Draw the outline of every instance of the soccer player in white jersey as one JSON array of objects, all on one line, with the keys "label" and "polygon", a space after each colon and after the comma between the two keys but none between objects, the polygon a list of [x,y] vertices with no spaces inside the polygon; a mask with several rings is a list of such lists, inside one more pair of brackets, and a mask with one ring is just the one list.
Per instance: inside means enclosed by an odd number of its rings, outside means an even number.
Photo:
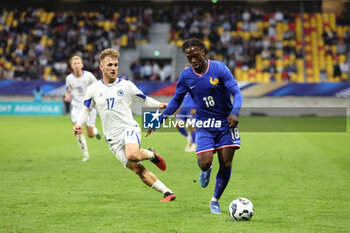
[{"label": "soccer player in white jersey", "polygon": [[[73,56],[70,63],[72,68],[73,72],[66,77],[66,85],[65,102],[71,102],[71,115],[72,123],[75,124],[77,120],[79,113],[83,106],[83,103],[86,92],[88,86],[97,81],[94,75],[90,72],[83,69],[83,59],[79,56]],[[96,111],[94,108],[85,122],[83,122],[86,126],[87,133],[88,137],[93,138],[95,135],[98,140],[102,137],[95,126],[96,116]],[[86,140],[83,133],[77,136],[77,140],[83,154],[83,158],[82,161],[85,162],[90,159]]]},{"label": "soccer player in white jersey", "polygon": [[105,137],[110,149],[123,165],[136,173],[145,184],[164,194],[164,198],[160,202],[165,202],[175,200],[175,194],[157,178],[154,174],[147,170],[141,162],[143,160],[151,160],[156,166],[162,170],[166,170],[166,164],[163,158],[152,148],[147,150],[140,148],[140,135],[141,131],[137,123],[133,118],[131,109],[131,105],[134,99],[139,99],[146,107],[154,107],[165,108],[168,104],[159,102],[145,95],[131,82],[117,77],[119,52],[113,49],[105,49],[100,55],[100,70],[102,71],[103,79],[89,86],[87,92],[84,102],[84,106],[80,113],[76,124],[73,128],[74,134],[78,135],[82,133],[82,125],[94,105],[99,112]]}]

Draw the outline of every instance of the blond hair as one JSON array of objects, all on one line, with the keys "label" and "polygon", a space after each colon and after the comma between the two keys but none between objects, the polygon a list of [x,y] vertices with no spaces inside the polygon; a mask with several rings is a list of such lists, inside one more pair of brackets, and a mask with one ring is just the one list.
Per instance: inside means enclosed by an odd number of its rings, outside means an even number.
[{"label": "blond hair", "polygon": [[120,55],[118,51],[110,48],[104,50],[100,53],[99,58],[100,62],[107,57],[117,58],[118,59]]},{"label": "blond hair", "polygon": [[71,65],[72,63],[72,61],[78,59],[80,59],[83,64],[83,60],[82,57],[81,57],[77,55],[73,55],[75,56],[71,57],[70,62]]}]

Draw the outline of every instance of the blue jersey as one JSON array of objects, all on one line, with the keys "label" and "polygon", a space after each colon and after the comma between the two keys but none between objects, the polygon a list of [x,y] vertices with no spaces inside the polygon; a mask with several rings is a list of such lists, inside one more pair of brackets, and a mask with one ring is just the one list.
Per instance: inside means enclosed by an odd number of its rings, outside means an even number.
[{"label": "blue jersey", "polygon": [[[234,114],[238,116],[242,103],[243,99],[237,83],[233,76],[224,63],[208,60],[207,71],[203,74],[199,74],[195,72],[192,66],[182,71],[178,81],[175,94],[161,117],[161,120],[172,114],[178,108],[187,92],[190,94],[196,107],[196,116],[197,120],[206,120],[210,118],[222,121],[223,126],[228,126],[227,118],[230,114]],[[233,103],[231,101],[231,96],[235,97]]]},{"label": "blue jersey", "polygon": [[194,118],[191,115],[191,110],[194,108],[196,108],[192,98],[190,94],[187,93],[183,100],[181,107],[176,117],[185,121],[188,119]]},{"label": "blue jersey", "polygon": [[181,108],[187,108],[192,109],[190,108],[195,108],[195,105],[193,100],[190,94],[188,94],[184,97]]}]

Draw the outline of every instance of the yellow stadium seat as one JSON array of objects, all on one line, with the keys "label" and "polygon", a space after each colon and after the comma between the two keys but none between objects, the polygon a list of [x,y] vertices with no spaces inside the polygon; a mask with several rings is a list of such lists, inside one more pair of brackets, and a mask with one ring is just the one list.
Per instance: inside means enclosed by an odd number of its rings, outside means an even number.
[{"label": "yellow stadium seat", "polygon": [[280,72],[279,72],[275,73],[275,75],[276,81],[281,82],[282,80],[282,73]]},{"label": "yellow stadium seat", "polygon": [[78,27],[80,28],[84,26],[84,24],[85,24],[83,20],[80,20],[78,23]]},{"label": "yellow stadium seat", "polygon": [[217,32],[220,36],[223,32],[223,27],[219,26],[217,29]]},{"label": "yellow stadium seat", "polygon": [[298,81],[298,77],[296,73],[292,73],[291,75],[290,73],[290,80],[293,82],[297,82]]},{"label": "yellow stadium seat", "polygon": [[263,78],[263,74],[261,72],[257,72],[256,75],[256,81],[259,82],[263,82],[264,81]]},{"label": "yellow stadium seat", "polygon": [[128,36],[125,34],[124,33],[121,37],[120,44],[121,47],[126,47],[128,44]]},{"label": "yellow stadium seat", "polygon": [[211,47],[210,41],[208,39],[204,39],[203,42],[208,50],[210,50],[210,45]]},{"label": "yellow stadium seat", "polygon": [[332,45],[331,48],[333,54],[337,54],[337,45]]},{"label": "yellow stadium seat", "polygon": [[88,51],[92,51],[93,49],[93,45],[91,44],[87,44],[85,47],[86,50]]},{"label": "yellow stadium seat", "polygon": [[257,81],[256,76],[256,70],[254,69],[249,69],[248,72],[248,78],[250,82],[256,82]]},{"label": "yellow stadium seat", "polygon": [[248,81],[249,76],[247,71],[243,71],[242,74],[242,81]]},{"label": "yellow stadium seat", "polygon": [[5,69],[10,70],[12,69],[12,63],[10,62],[5,62],[5,66],[4,64]]},{"label": "yellow stadium seat", "polygon": [[263,75],[263,81],[266,82],[270,82],[270,74],[268,72],[264,72]]},{"label": "yellow stadium seat", "polygon": [[279,49],[275,51],[275,54],[277,58],[279,58],[283,56],[283,50],[281,49]]},{"label": "yellow stadium seat", "polygon": [[242,75],[243,72],[241,68],[236,68],[234,72],[234,74],[235,78],[239,81],[243,81],[243,76],[242,78],[243,74]]},{"label": "yellow stadium seat", "polygon": [[348,74],[346,73],[342,73],[341,76],[342,81],[347,81],[348,79]]},{"label": "yellow stadium seat", "polygon": [[113,16],[113,18],[118,19],[120,17],[120,13],[119,12],[115,12]]},{"label": "yellow stadium seat", "polygon": [[180,48],[180,46],[181,48],[184,42],[183,40],[179,39],[178,41],[177,39],[176,46]]},{"label": "yellow stadium seat", "polygon": [[339,64],[344,63],[346,60],[346,56],[344,54],[340,54],[342,55],[339,55]]}]

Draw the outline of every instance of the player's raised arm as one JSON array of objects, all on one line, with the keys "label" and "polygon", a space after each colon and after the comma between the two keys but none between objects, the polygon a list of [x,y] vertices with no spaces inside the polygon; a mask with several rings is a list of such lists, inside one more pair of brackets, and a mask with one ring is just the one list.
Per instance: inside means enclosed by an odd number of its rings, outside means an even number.
[{"label": "player's raised arm", "polygon": [[175,94],[168,104],[165,110],[160,117],[160,122],[161,122],[176,111],[178,109],[182,102],[184,98],[187,93],[187,90],[183,80],[183,71],[180,75],[176,88]]},{"label": "player's raised arm", "polygon": [[[180,75],[176,88],[175,94],[168,104],[167,103],[166,108],[164,112],[160,115],[159,120],[161,122],[176,111],[178,109],[182,102],[184,98],[187,93],[187,90],[184,84],[183,79],[183,71]],[[156,130],[154,129],[148,129],[146,133],[146,137]],[[161,108],[164,107],[164,103],[162,106],[158,106]]]},{"label": "player's raised arm", "polygon": [[135,97],[140,101],[142,102],[144,106],[149,107],[159,108],[164,109],[167,105],[167,103],[161,103],[155,99],[151,97],[145,95],[142,91],[138,89],[134,83],[130,82],[131,88],[134,93]]}]

